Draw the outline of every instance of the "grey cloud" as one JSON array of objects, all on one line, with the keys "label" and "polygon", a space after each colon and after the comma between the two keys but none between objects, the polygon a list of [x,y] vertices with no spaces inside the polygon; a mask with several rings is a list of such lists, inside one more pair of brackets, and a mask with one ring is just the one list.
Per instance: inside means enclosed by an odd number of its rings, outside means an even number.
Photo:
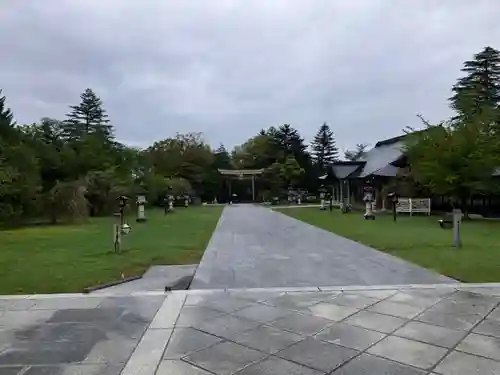
[{"label": "grey cloud", "polygon": [[499,48],[500,26],[496,21],[500,3],[495,0],[423,0],[416,2],[401,0],[312,0],[209,1],[125,0],[4,0],[0,6],[0,83],[19,122],[33,122],[43,116],[62,117],[86,87],[93,87],[101,97],[116,127],[119,139],[137,145],[146,145],[153,141],[184,131],[202,131],[215,147],[221,141],[229,147],[244,141],[263,127],[289,122],[298,129],[309,140],[324,120],[332,125],[342,149],[360,142],[373,143],[379,139],[396,135],[407,125],[418,125],[415,113],[421,113],[432,121],[438,121],[449,115],[447,100],[451,87],[459,75],[462,62],[488,44]]}]

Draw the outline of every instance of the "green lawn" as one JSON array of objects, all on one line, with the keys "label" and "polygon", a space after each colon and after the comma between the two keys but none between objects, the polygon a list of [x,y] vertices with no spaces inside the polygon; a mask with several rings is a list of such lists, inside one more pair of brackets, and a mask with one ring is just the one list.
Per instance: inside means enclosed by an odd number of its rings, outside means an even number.
[{"label": "green lawn", "polygon": [[337,210],[331,213],[327,211],[320,211],[316,208],[296,208],[277,210],[283,213],[311,224],[407,260],[438,272],[465,282],[500,282],[500,222],[492,221],[468,221],[463,223],[462,230],[463,247],[457,250],[452,245],[452,230],[445,230],[440,228],[437,222],[439,217],[411,217],[398,216],[397,223],[393,222],[392,215],[378,215],[375,221],[365,221],[361,212],[343,214]]},{"label": "green lawn", "polygon": [[112,226],[114,218],[103,218],[91,219],[87,224],[70,226],[44,226],[0,231],[0,294],[80,292],[86,287],[119,279],[122,273],[126,276],[140,275],[152,264],[191,264],[199,261],[215,227],[221,212],[222,207],[191,207],[187,209],[178,208],[174,214],[165,216],[161,210],[147,210],[148,223],[135,224],[135,217],[130,217],[129,222],[132,227],[131,233],[124,237],[123,250],[118,254],[113,252]]}]

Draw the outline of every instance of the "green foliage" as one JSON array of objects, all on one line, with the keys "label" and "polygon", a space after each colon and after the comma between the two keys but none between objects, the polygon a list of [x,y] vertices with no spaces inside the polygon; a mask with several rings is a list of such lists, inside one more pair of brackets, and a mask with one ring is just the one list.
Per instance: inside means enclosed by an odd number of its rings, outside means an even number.
[{"label": "green foliage", "polygon": [[14,127],[15,123],[13,119],[13,114],[10,108],[6,108],[6,97],[2,95],[2,90],[0,90],[0,139],[4,139],[10,136],[15,132]]},{"label": "green foliage", "polygon": [[67,119],[63,127],[63,131],[64,137],[70,140],[77,140],[82,138],[83,136],[93,134],[110,141],[113,137],[113,129],[109,122],[107,114],[103,107],[101,99],[94,93],[92,89],[88,88],[80,95],[81,101],[79,105],[70,106],[71,112],[67,114]]},{"label": "green foliage", "polygon": [[369,146],[366,144],[356,144],[355,150],[346,150],[344,154],[344,158],[349,161],[355,161],[359,160],[363,158],[366,152],[366,148]]},{"label": "green foliage", "polygon": [[338,159],[338,150],[335,139],[334,134],[328,124],[324,123],[319,129],[311,144],[313,159],[320,171],[324,171],[325,167]]},{"label": "green foliage", "polygon": [[300,180],[300,179],[305,172],[303,168],[301,168],[297,161],[293,156],[289,156],[284,163],[279,166],[279,174],[283,181],[288,185],[295,186]]},{"label": "green foliage", "polygon": [[74,222],[82,221],[88,217],[88,202],[85,196],[86,189],[85,184],[80,181],[62,182],[58,181],[52,189],[47,194],[46,200],[47,208],[52,223],[56,223],[60,219],[64,219],[65,221]]},{"label": "green foliage", "polygon": [[408,137],[406,148],[408,159],[411,166],[411,175],[413,179],[422,185],[429,188],[434,194],[448,195],[464,201],[474,193],[489,193],[494,192],[494,181],[492,175],[495,170],[500,164],[499,146],[496,137],[492,137],[488,130],[489,121],[483,121],[477,117],[473,120],[467,120],[463,118],[459,118],[434,126],[429,125],[425,131],[414,133]]},{"label": "green foliage", "polygon": [[473,60],[466,61],[462,70],[466,75],[459,79],[457,83],[452,89],[454,94],[449,100],[452,108],[457,112],[459,116],[471,119],[478,115],[483,116],[485,111],[497,110],[500,103],[500,52],[494,48],[486,47],[480,52],[474,55]]}]

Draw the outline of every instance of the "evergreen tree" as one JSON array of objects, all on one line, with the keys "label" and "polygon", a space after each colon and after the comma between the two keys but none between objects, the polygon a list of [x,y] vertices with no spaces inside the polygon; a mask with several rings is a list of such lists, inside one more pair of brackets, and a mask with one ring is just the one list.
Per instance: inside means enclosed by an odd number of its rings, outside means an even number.
[{"label": "evergreen tree", "polygon": [[500,103],[500,52],[492,47],[486,47],[480,52],[474,55],[474,59],[465,62],[462,71],[466,75],[459,79],[457,83],[452,89],[454,95],[449,100],[452,108],[457,112],[458,116],[467,119],[471,119],[478,115],[484,116],[485,114],[490,115],[492,112],[497,110]]},{"label": "evergreen tree", "polygon": [[221,145],[214,151],[214,159],[215,167],[218,169],[231,169],[231,158],[227,150],[223,144],[219,144]]},{"label": "evergreen tree", "polygon": [[344,158],[349,161],[356,161],[360,159],[364,156],[366,152],[367,144],[357,144],[355,150],[346,150],[344,154]]},{"label": "evergreen tree", "polygon": [[2,137],[6,139],[11,136],[18,131],[14,130],[15,123],[13,120],[13,114],[11,110],[5,106],[6,97],[2,95],[2,90],[0,90],[0,141]]},{"label": "evergreen tree", "polygon": [[72,140],[78,140],[87,135],[96,135],[107,140],[112,140],[113,136],[113,127],[109,123],[108,117],[103,107],[101,99],[94,93],[92,89],[88,88],[80,95],[81,100],[80,104],[75,106],[69,106],[72,110],[67,116],[67,120],[63,127],[63,133],[66,138]]},{"label": "evergreen tree", "polygon": [[332,163],[338,159],[338,148],[336,147],[336,143],[333,132],[330,128],[328,124],[324,123],[319,129],[311,144],[312,153],[313,159],[321,171],[327,165]]}]

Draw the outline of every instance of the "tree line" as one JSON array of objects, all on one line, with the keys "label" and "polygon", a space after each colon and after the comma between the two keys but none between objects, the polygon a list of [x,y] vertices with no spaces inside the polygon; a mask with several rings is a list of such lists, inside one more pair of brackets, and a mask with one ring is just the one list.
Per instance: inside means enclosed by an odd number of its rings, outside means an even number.
[{"label": "tree line", "polygon": [[175,195],[187,193],[208,201],[219,197],[224,182],[217,169],[266,168],[266,172],[260,180],[259,199],[280,194],[290,186],[316,189],[319,175],[325,172],[328,164],[339,158],[333,132],[327,124],[323,124],[309,147],[296,129],[288,124],[264,129],[241,145],[229,152],[222,144],[216,149],[211,148],[200,133],[179,134],[156,142],[144,149],[135,148],[116,141],[115,128],[108,116],[102,101],[92,89],[88,88],[81,95],[79,104],[70,106],[70,110],[64,119],[43,118],[38,122],[28,125],[16,123],[13,112],[6,106],[6,97],[0,94],[0,223],[16,225],[33,220],[47,219],[54,223],[65,220],[75,220],[89,215],[96,216],[111,214],[116,207],[115,197],[123,194],[134,198],[137,193],[145,194],[151,204],[162,204],[165,195],[171,192]]},{"label": "tree line", "polygon": [[420,115],[425,130],[416,132],[411,128],[406,146],[408,160],[410,167],[407,176],[413,184],[429,194],[448,196],[465,209],[473,196],[491,196],[500,193],[500,52],[492,47],[486,47],[469,60],[465,62],[462,69],[463,75],[452,88],[452,95],[449,99],[450,106],[455,113],[452,117],[437,124],[431,124]]},{"label": "tree line", "polygon": [[[150,204],[161,204],[168,191],[178,195],[186,193],[208,200],[220,197],[224,182],[217,169],[265,169],[264,175],[259,178],[259,199],[268,199],[276,195],[285,194],[289,185],[314,192],[321,182],[317,179],[328,171],[328,165],[340,158],[333,130],[326,122],[320,126],[316,135],[308,146],[296,128],[289,124],[267,127],[229,152],[222,144],[216,149],[211,148],[200,133],[179,134],[156,142],[144,149],[135,148],[116,141],[115,128],[108,116],[101,99],[89,88],[82,93],[79,104],[69,106],[70,110],[64,119],[44,118],[33,124],[16,124],[13,111],[6,106],[6,99],[0,90],[0,223],[14,225],[32,220],[47,219],[53,222],[91,216],[108,215],[116,208],[116,196],[123,195],[134,197],[137,193],[145,194]],[[401,178],[427,193],[452,196],[462,203],[474,195],[497,194],[500,186],[496,175],[500,173],[500,53],[492,47],[486,47],[463,65],[463,75],[452,89],[453,95],[449,100],[455,114],[449,119],[437,124],[430,124],[422,117],[425,127],[424,131],[415,132],[411,128],[406,147],[409,168]],[[344,158],[351,161],[363,158],[368,145],[359,143],[354,150],[345,151]]]}]

